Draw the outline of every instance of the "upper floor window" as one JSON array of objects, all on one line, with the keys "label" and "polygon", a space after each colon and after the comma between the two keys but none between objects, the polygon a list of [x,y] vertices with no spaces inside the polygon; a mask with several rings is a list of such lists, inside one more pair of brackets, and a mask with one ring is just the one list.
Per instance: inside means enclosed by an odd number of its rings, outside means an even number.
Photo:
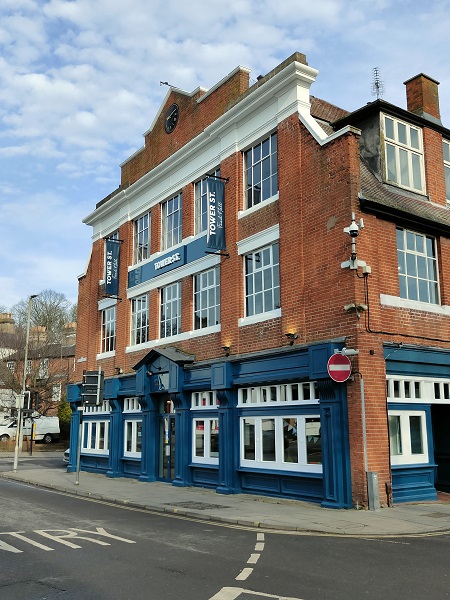
[{"label": "upper floor window", "polygon": [[277,152],[277,134],[275,133],[269,137],[251,148],[244,153],[244,164],[246,179],[246,200],[247,204],[246,208],[250,208],[274,196],[278,193],[278,175]]},{"label": "upper floor window", "polygon": [[15,370],[15,361],[7,361],[6,366],[7,364],[7,367],[12,374],[14,374]]},{"label": "upper floor window", "polygon": [[435,240],[431,237],[397,227],[397,245],[400,297],[412,300],[435,304],[439,303],[437,262]]},{"label": "upper floor window", "polygon": [[42,358],[39,364],[38,379],[43,379],[48,378],[49,374],[49,359],[47,358]]},{"label": "upper floor window", "polygon": [[220,322],[220,272],[218,267],[205,271],[194,276],[194,329],[201,329],[219,324]]},{"label": "upper floor window", "polygon": [[162,203],[162,250],[168,249],[181,242],[182,238],[182,196],[180,192],[174,197]]},{"label": "upper floor window", "polygon": [[102,328],[101,351],[102,353],[114,351],[115,350],[116,336],[116,307],[115,305],[102,310]]},{"label": "upper floor window", "polygon": [[[207,230],[208,210],[208,205],[207,201],[208,195],[208,184],[209,178],[207,177],[195,183],[195,235]],[[220,176],[220,169],[217,169],[213,174],[218,177]]]},{"label": "upper floor window", "polygon": [[386,157],[386,174],[387,180],[397,184],[420,192],[424,192],[423,175],[423,155],[422,130],[392,117],[384,116],[384,126]]},{"label": "upper floor window", "polygon": [[146,294],[139,297],[132,299],[131,329],[131,345],[135,345],[145,343],[148,339],[148,295]]},{"label": "upper floor window", "polygon": [[280,308],[279,254],[279,244],[276,243],[248,254],[244,257],[245,273],[245,295],[246,317],[271,311]]},{"label": "upper floor window", "polygon": [[161,309],[160,332],[160,337],[164,338],[179,334],[181,331],[181,286],[180,282],[177,282],[161,289]]},{"label": "upper floor window", "polygon": [[446,195],[447,203],[450,203],[450,142],[443,139],[443,143],[444,165],[445,175]]},{"label": "upper floor window", "polygon": [[150,224],[151,220],[150,213],[147,213],[134,221],[134,250],[133,255],[134,263],[138,263],[150,257]]}]

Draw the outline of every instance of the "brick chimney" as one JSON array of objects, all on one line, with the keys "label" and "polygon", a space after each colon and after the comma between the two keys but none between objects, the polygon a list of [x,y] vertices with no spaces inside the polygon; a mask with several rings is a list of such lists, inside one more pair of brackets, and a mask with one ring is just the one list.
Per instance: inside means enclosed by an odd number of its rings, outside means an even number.
[{"label": "brick chimney", "polygon": [[406,88],[407,106],[407,110],[413,113],[428,119],[436,123],[441,124],[438,88],[439,82],[424,74],[420,74],[404,82]]},{"label": "brick chimney", "polygon": [[11,313],[1,313],[0,316],[0,333],[10,334],[14,334],[15,332],[15,322],[13,318]]}]

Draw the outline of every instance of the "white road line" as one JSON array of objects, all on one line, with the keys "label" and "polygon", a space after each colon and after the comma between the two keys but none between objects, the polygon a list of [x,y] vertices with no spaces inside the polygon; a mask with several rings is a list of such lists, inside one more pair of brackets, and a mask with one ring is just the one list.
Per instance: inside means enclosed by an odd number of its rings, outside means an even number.
[{"label": "white road line", "polygon": [[7,532],[3,535],[10,535],[38,548],[39,548],[45,551],[53,551],[54,549],[42,544],[24,536],[20,534],[25,532]]},{"label": "white road line", "polygon": [[227,587],[223,587],[219,592],[208,600],[234,600],[238,599],[241,594],[245,594],[251,597],[258,597],[271,599],[276,600],[301,600],[303,599],[284,596],[275,595],[266,593],[258,592],[251,590],[241,588]]},{"label": "white road line", "polygon": [[258,554],[254,553],[256,554],[251,554],[250,557],[247,562],[249,564],[256,564],[258,561],[260,557],[260,556],[259,552]]},{"label": "white road line", "polygon": [[255,551],[256,551],[260,552],[264,550],[265,544],[264,542],[259,542],[255,544]]},{"label": "white road line", "polygon": [[245,580],[250,576],[253,571],[253,569],[251,568],[244,568],[239,575],[235,578],[237,581],[241,581]]},{"label": "white road line", "polygon": [[265,537],[265,534],[263,533],[259,533],[258,531],[257,536],[257,540],[260,541],[264,541]]}]

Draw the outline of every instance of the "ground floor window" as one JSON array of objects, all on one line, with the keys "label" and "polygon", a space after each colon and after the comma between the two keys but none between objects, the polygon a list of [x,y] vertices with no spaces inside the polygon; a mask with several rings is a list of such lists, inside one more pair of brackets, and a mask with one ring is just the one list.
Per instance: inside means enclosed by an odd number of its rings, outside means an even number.
[{"label": "ground floor window", "polygon": [[264,469],[276,469],[294,471],[322,472],[322,455],[320,417],[316,415],[279,415],[275,416],[256,416],[242,417],[240,433],[241,441],[241,466],[246,466]]},{"label": "ground floor window", "polygon": [[198,462],[213,464],[218,464],[219,460],[219,422],[218,418],[197,418],[193,420],[193,461]]},{"label": "ground floor window", "polygon": [[423,463],[428,463],[427,435],[426,424],[425,411],[399,410],[389,410],[388,416],[390,445],[391,465],[397,465]]},{"label": "ground floor window", "polygon": [[126,420],[124,423],[125,430],[124,441],[124,456],[131,457],[141,457],[142,447],[142,420],[138,420]]},{"label": "ground floor window", "polygon": [[99,421],[84,421],[83,425],[82,446],[82,453],[108,454],[109,446],[109,422],[104,420]]}]

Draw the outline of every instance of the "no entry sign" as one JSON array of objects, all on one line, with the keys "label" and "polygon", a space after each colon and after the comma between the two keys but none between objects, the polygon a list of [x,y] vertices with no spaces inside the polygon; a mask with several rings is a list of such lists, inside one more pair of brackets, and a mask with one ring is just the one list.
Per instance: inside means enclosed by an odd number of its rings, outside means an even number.
[{"label": "no entry sign", "polygon": [[336,382],[344,382],[350,377],[351,373],[351,365],[350,361],[348,357],[340,353],[336,353],[330,357],[327,364],[327,368],[329,376]]}]

